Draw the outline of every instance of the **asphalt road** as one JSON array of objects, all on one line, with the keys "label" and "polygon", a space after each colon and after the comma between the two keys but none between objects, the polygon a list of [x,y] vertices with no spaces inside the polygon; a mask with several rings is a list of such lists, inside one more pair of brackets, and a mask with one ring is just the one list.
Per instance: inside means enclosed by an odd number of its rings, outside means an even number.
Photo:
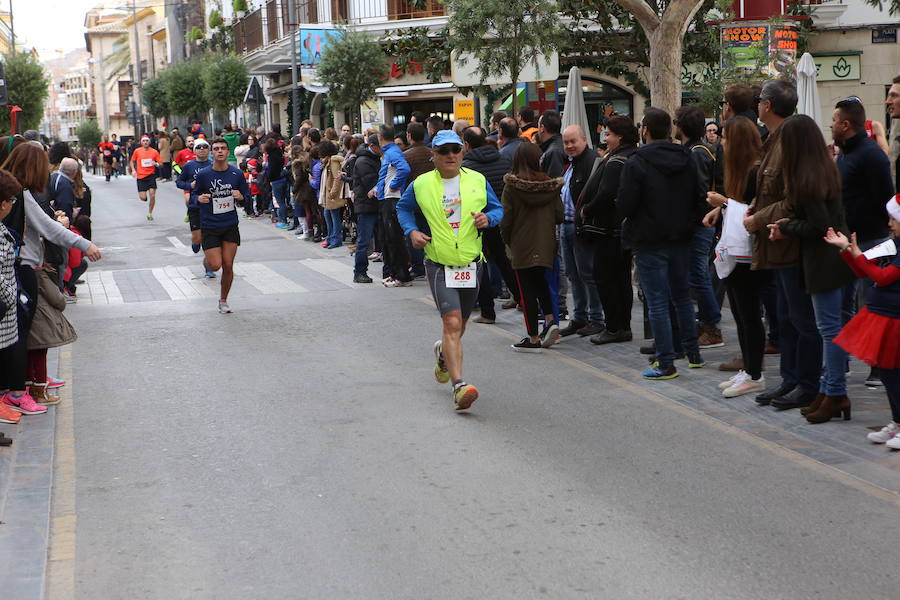
[{"label": "asphalt road", "polygon": [[216,283],[198,279],[200,262],[190,251],[180,191],[163,183],[155,222],[147,223],[130,177],[109,184],[90,178],[94,191],[94,239],[105,252],[68,314],[80,333],[71,357],[76,529],[70,557],[75,585],[59,598],[196,599],[513,599],[540,598],[677,599],[885,598],[897,589],[898,502],[896,497],[633,386],[622,385],[553,352],[527,356],[510,352],[508,337],[489,326],[471,326],[465,337],[466,378],[481,390],[481,398],[467,414],[454,413],[448,389],[433,382],[431,345],[439,335],[439,321],[423,282],[405,290],[354,286],[346,249],[325,251],[254,221],[242,220],[238,263],[246,266],[230,300],[234,315],[215,312]]}]

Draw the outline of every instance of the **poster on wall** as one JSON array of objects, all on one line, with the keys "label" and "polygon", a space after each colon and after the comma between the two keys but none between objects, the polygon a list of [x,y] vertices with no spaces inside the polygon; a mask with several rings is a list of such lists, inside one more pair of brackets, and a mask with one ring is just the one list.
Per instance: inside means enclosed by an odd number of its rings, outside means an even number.
[{"label": "poster on wall", "polygon": [[325,29],[300,29],[298,33],[299,37],[299,58],[301,79],[306,87],[315,91],[320,91],[321,86],[316,75],[316,69],[321,57],[322,52],[330,45],[337,42],[340,35],[340,31]]},{"label": "poster on wall", "polygon": [[721,43],[721,68],[735,68],[749,72],[762,71],[766,76],[786,75],[793,79],[799,40],[799,30],[794,25],[771,25],[767,23],[752,23],[745,22],[737,24],[729,24],[722,27],[720,35]]}]

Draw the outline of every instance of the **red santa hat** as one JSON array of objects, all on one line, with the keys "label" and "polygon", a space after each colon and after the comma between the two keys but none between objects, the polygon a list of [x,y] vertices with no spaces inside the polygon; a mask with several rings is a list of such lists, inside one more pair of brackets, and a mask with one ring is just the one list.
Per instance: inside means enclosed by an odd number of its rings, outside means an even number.
[{"label": "red santa hat", "polygon": [[896,194],[887,202],[886,206],[886,210],[889,215],[896,221],[900,221],[900,194]]},{"label": "red santa hat", "polygon": [[257,168],[259,163],[256,159],[251,159],[247,161],[247,166],[251,168]]}]

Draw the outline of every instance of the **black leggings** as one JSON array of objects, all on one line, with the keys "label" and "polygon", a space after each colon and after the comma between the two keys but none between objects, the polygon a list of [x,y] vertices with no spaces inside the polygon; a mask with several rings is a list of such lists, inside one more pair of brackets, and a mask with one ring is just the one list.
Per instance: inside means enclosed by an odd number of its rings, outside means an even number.
[{"label": "black leggings", "polygon": [[522,300],[523,310],[527,331],[530,336],[538,336],[539,305],[543,311],[541,314],[553,314],[553,308],[549,287],[545,275],[546,267],[537,266],[524,269],[515,269],[519,290],[519,295]]},{"label": "black leggings", "polygon": [[[34,311],[27,311],[17,302],[17,312],[18,340],[10,346],[0,350],[0,389],[19,390],[25,390],[25,384],[27,365],[27,341],[34,315]],[[38,288],[35,271],[31,266],[21,265],[16,267],[17,276],[21,286],[32,299],[31,307],[36,307]]]},{"label": "black leggings", "polygon": [[895,423],[900,423],[900,368],[895,369],[878,369],[879,374],[886,391],[890,404],[892,414],[892,418]]},{"label": "black leggings", "polygon": [[593,268],[593,275],[599,294],[604,313],[606,329],[612,333],[618,333],[631,330],[631,315],[633,303],[633,291],[631,277],[632,256],[631,251],[622,247],[621,237],[603,237],[595,239],[596,247]]},{"label": "black leggings", "polygon": [[[482,230],[482,243],[485,256],[489,262],[496,264],[512,297],[518,300],[517,295],[517,285],[514,272],[506,254],[505,246],[498,227],[495,226]],[[482,280],[479,284],[479,304],[482,316],[493,319],[497,316],[494,307],[494,294],[488,268],[484,268]]]},{"label": "black leggings", "polygon": [[766,333],[761,314],[760,293],[771,279],[771,271],[753,271],[748,263],[738,263],[733,271],[725,280],[729,301],[736,324],[745,370],[754,380],[760,379],[766,339]]}]

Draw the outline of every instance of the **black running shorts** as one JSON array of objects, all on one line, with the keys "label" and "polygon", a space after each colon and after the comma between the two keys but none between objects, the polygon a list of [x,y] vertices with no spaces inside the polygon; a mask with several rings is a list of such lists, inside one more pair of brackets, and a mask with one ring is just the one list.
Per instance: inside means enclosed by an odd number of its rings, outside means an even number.
[{"label": "black running shorts", "polygon": [[240,234],[238,224],[227,227],[221,228],[201,229],[201,245],[204,250],[222,247],[222,242],[230,242],[240,246]]},{"label": "black running shorts", "polygon": [[156,179],[156,175],[151,175],[144,178],[137,179],[137,186],[138,192],[145,192],[151,189],[157,189]]},{"label": "black running shorts", "polygon": [[201,229],[200,224],[200,207],[189,207],[187,210],[187,214],[189,219],[189,223],[190,231],[195,231]]}]

